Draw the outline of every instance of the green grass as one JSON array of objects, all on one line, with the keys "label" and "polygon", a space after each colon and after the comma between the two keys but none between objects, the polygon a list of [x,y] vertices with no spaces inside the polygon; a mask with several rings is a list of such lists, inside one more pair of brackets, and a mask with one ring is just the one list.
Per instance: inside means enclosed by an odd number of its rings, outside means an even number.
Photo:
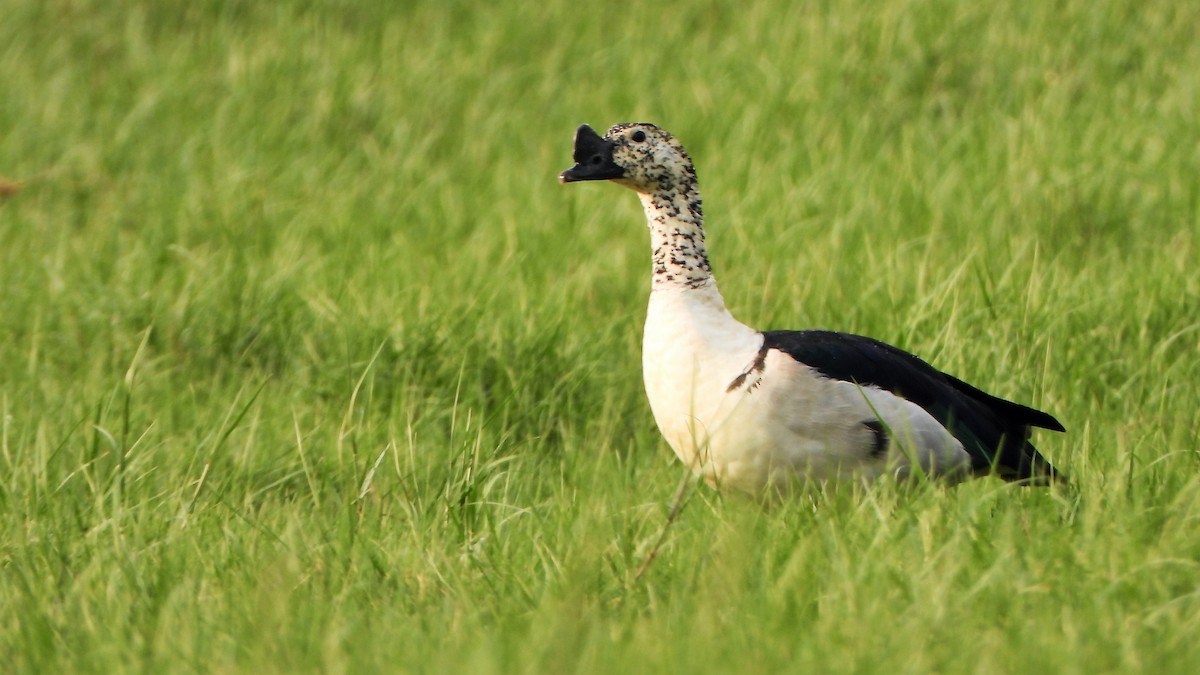
[{"label": "green grass", "polygon": [[[1182,2],[879,2],[630,4],[436,2],[124,2],[15,0],[0,24],[0,175],[18,188],[0,201],[0,660],[9,672],[1191,672],[1200,656],[1200,365],[1200,47],[1197,10]],[[647,237],[634,195],[612,185],[557,186],[575,125],[654,120],[682,138],[700,167],[715,268],[734,314],[761,328],[830,327],[896,342],[989,391],[1053,411],[1070,432],[1037,436],[1042,451],[1074,479],[1063,495],[984,480],[957,487],[884,485],[816,494],[767,509],[696,486],[644,577],[635,573],[662,531],[681,469],[657,434],[641,389],[639,339],[649,273]]]}]

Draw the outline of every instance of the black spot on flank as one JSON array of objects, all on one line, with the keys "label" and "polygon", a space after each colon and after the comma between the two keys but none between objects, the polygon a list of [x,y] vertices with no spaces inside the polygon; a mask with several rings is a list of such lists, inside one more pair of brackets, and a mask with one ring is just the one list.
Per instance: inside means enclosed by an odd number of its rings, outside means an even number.
[{"label": "black spot on flank", "polygon": [[741,373],[731,382],[727,388],[727,393],[731,393],[741,387],[751,371],[748,370]]},{"label": "black spot on flank", "polygon": [[749,368],[738,375],[730,384],[727,388],[727,393],[731,393],[742,386],[751,374],[762,374],[765,369],[765,360],[767,353],[767,347],[763,346],[759,351]]},{"label": "black spot on flank", "polygon": [[882,422],[878,419],[864,420],[862,424],[870,430],[873,434],[872,442],[873,446],[870,452],[871,456],[875,458],[882,458],[886,453],[888,439],[887,432]]}]

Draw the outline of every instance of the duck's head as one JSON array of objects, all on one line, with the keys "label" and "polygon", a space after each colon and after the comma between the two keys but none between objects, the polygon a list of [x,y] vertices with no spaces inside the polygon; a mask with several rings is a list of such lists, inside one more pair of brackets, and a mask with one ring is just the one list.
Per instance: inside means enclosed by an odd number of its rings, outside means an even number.
[{"label": "duck's head", "polygon": [[602,138],[586,123],[577,129],[574,141],[574,166],[562,172],[559,177],[561,183],[596,180],[611,180],[643,193],[651,193],[679,188],[681,182],[695,183],[695,171],[691,160],[680,143],[668,132],[650,123],[624,123],[612,126]]}]

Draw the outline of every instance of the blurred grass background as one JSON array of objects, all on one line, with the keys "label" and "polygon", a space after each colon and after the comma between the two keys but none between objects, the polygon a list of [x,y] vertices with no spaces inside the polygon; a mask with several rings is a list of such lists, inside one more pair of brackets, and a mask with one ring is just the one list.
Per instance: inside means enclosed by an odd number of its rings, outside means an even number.
[{"label": "blurred grass background", "polygon": [[[435,2],[121,2],[11,0],[0,23],[0,197],[0,656],[15,671],[812,672],[1082,672],[1136,670],[1191,672],[1200,620],[1198,309],[1200,10],[1172,2],[961,3],[942,1],[613,4]],[[760,328],[824,327],[870,335],[900,345],[989,391],[1052,411],[1070,433],[1038,435],[1038,446],[1075,480],[1072,494],[1014,489],[987,479],[958,488],[837,490],[768,510],[697,488],[645,578],[634,574],[661,530],[680,469],[655,430],[640,386],[639,343],[648,274],[646,236],[636,199],[616,186],[558,187],[575,125],[646,120],[672,130],[698,161],[714,265],[733,313]]]}]

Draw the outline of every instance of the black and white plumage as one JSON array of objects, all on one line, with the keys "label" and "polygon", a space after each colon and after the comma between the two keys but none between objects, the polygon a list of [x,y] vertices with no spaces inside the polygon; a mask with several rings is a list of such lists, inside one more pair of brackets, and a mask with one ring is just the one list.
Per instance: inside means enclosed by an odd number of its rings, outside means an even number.
[{"label": "black and white plumage", "polygon": [[711,271],[705,245],[701,200],[692,160],[674,137],[651,123],[613,125],[603,138],[585,124],[575,132],[574,166],[560,174],[561,183],[608,179],[638,192],[652,237],[652,287],[643,342],[643,369],[646,390],[657,425],[678,457],[712,483],[754,493],[786,489],[797,482],[855,477],[869,479],[886,474],[905,475],[914,470],[955,479],[992,473],[1008,480],[1041,485],[1062,477],[1028,440],[1032,426],[1063,431],[1061,423],[1046,413],[992,396],[934,368],[912,354],[870,338],[821,330],[759,332],[740,323],[728,312]]}]

